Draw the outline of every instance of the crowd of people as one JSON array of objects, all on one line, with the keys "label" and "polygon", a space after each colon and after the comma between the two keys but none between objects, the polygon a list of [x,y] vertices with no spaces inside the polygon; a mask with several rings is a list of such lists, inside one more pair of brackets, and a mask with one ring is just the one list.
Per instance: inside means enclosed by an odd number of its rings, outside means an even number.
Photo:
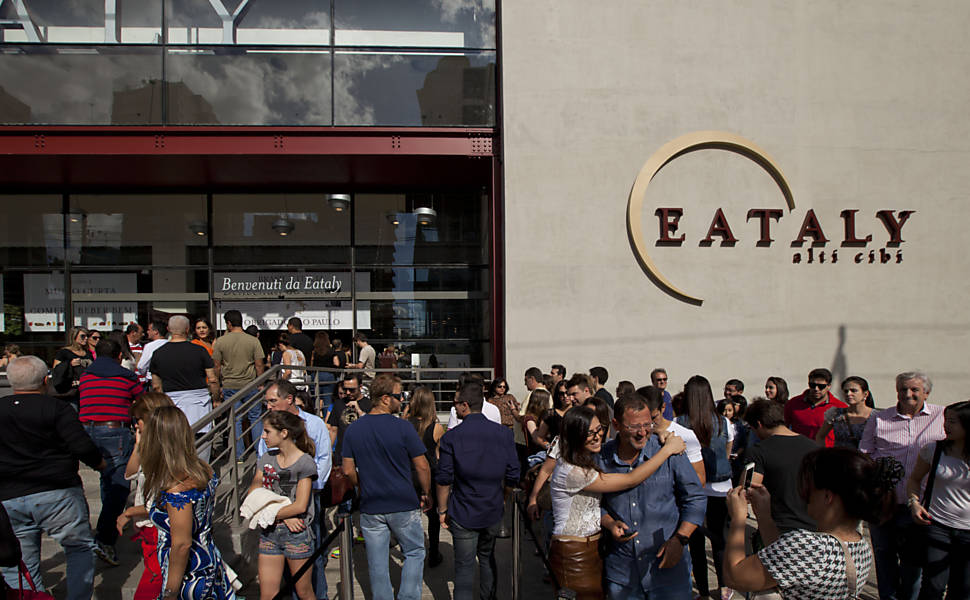
[{"label": "crowd of people", "polygon": [[[257,563],[260,597],[269,600],[279,593],[285,572],[297,574],[292,593],[302,600],[329,598],[325,563],[340,552],[320,548],[337,512],[357,515],[374,599],[420,599],[423,573],[442,564],[441,530],[452,535],[455,599],[494,599],[499,586],[495,541],[507,535],[514,487],[524,488],[526,511],[553,590],[570,590],[578,598],[721,598],[750,593],[760,598],[835,600],[856,597],[874,569],[881,599],[970,598],[970,454],[965,443],[970,401],[942,407],[928,402],[933,381],[919,370],[896,376],[896,403],[880,411],[864,377],[848,376],[832,394],[833,374],[823,367],[809,371],[806,390],[792,397],[785,379],[768,376],[762,396],[746,399],[742,380],[730,379],[716,401],[710,381],[696,374],[672,395],[666,369],[654,368],[642,385],[622,380],[610,393],[607,368],[597,366],[569,376],[562,364],[525,370],[522,401],[513,396],[508,380],[463,373],[451,400],[447,424],[439,422],[434,390],[420,385],[406,389],[397,374],[373,370],[397,366],[393,347],[378,353],[360,333],[356,361],[322,331],[312,340],[294,318],[273,348],[283,375],[262,387],[265,399],[236,422],[236,457],[252,448],[258,457],[241,515],[259,534]],[[221,401],[243,403],[259,390],[252,384],[272,361],[257,338],[243,329],[239,311],[225,313],[226,333],[216,339],[210,322],[177,315],[148,325],[146,341],[136,324],[123,333],[75,330],[50,367],[35,356],[10,356],[5,367],[14,395],[0,399],[0,476],[4,478],[0,538],[16,537],[26,571],[40,583],[40,533],[49,534],[64,547],[69,598],[91,598],[95,560],[116,566],[115,542],[129,525],[142,545],[145,569],[134,598],[233,598],[239,583],[214,543],[212,519],[217,478],[191,426]],[[78,474],[78,460],[100,472],[102,502],[94,532]],[[405,559],[396,593],[388,572],[392,538]],[[6,585],[18,586],[18,562],[3,562]],[[314,376],[302,369],[309,364],[342,370]],[[709,581],[709,555],[716,578]]]}]

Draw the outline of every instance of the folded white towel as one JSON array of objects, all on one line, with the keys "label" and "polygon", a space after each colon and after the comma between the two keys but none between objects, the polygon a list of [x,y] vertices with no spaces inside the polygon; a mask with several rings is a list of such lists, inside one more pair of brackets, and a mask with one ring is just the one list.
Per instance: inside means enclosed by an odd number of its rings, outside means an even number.
[{"label": "folded white towel", "polygon": [[275,523],[279,510],[292,503],[289,498],[275,493],[268,489],[260,487],[253,490],[246,496],[240,508],[241,516],[245,519],[249,519],[249,528],[252,529],[269,527]]}]

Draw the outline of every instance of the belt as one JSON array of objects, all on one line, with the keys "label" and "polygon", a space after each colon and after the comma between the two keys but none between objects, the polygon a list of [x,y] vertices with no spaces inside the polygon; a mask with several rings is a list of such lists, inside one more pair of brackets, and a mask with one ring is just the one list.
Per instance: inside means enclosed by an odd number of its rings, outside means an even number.
[{"label": "belt", "polygon": [[82,423],[86,426],[104,427],[111,428],[125,428],[129,426],[128,422],[120,421],[117,420],[113,421],[85,421]]},{"label": "belt", "polygon": [[552,535],[552,541],[575,542],[581,542],[586,543],[600,539],[601,531],[594,534],[589,536],[586,536]]}]

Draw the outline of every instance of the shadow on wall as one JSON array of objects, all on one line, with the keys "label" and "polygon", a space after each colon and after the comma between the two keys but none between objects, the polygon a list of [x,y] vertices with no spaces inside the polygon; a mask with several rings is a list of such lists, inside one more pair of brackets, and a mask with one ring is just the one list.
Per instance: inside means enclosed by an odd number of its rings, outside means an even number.
[{"label": "shadow on wall", "polygon": [[843,323],[838,326],[838,342],[830,369],[832,373],[832,383],[833,387],[839,386],[843,380],[847,377],[849,372],[847,362],[847,357],[845,353],[846,327]]}]

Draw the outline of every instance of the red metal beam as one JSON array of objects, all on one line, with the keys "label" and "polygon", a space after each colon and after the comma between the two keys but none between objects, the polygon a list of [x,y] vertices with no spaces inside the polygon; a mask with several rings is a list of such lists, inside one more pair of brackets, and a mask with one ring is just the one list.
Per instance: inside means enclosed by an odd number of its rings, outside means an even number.
[{"label": "red metal beam", "polygon": [[43,156],[110,156],[114,155],[171,156],[217,156],[238,155],[261,156],[449,156],[490,157],[494,155],[494,130],[490,128],[329,128],[307,127],[150,127],[0,126],[0,155]]}]

